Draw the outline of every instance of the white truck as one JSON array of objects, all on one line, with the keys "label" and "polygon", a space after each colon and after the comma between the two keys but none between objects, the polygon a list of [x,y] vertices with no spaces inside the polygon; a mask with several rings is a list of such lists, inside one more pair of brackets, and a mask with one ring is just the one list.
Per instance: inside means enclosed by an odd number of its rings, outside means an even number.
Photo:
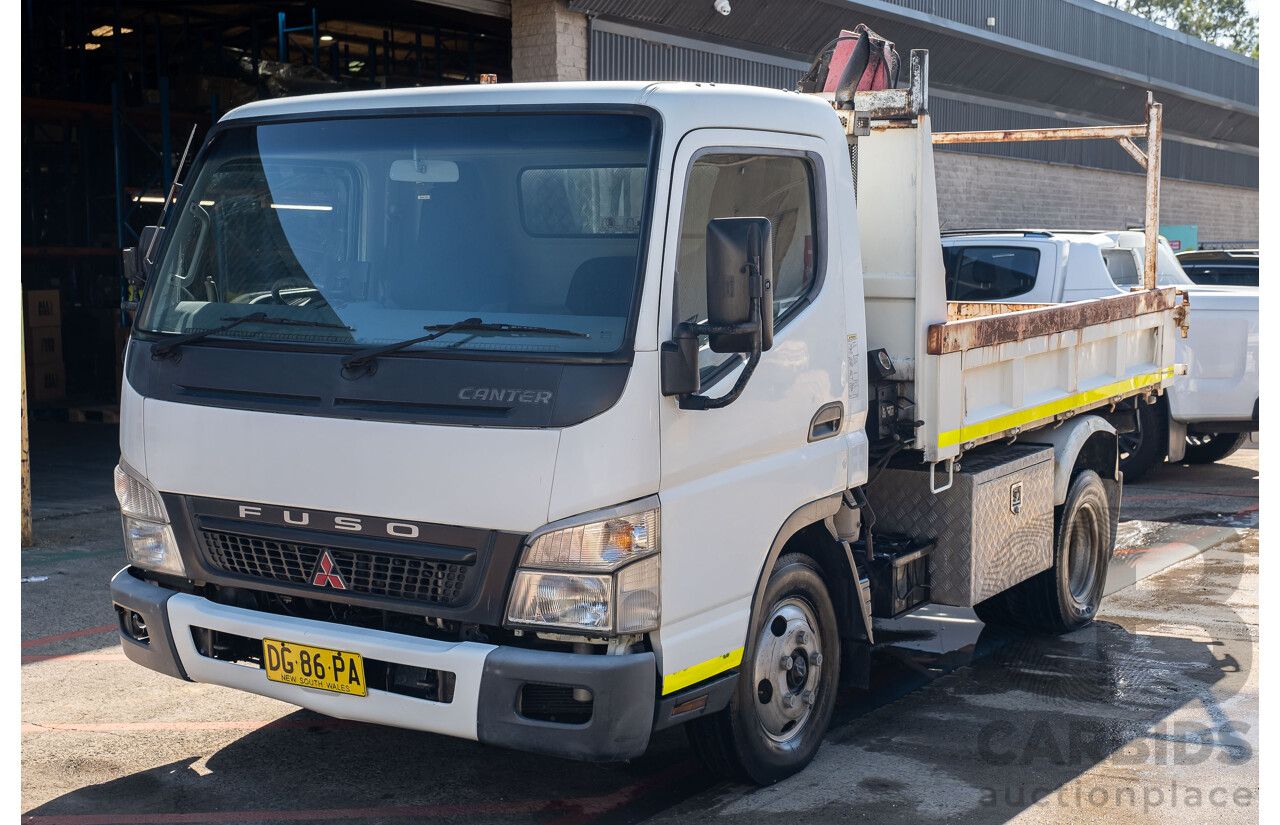
[{"label": "white truck", "polygon": [[[1178,337],[1174,360],[1187,366],[1187,372],[1154,404],[1137,406],[1136,422],[1120,431],[1121,469],[1129,481],[1136,481],[1167,457],[1171,462],[1212,463],[1233,454],[1258,427],[1259,371],[1259,326],[1257,287],[1195,285],[1186,275],[1164,238],[1158,240],[1157,284],[1186,292],[1193,319],[1186,338]],[[1137,231],[1092,232],[1036,230],[944,231],[942,240],[949,298],[957,300],[1014,302],[1027,306],[1069,302],[1125,293],[1140,284],[1144,258],[1144,235]]]},{"label": "white truck", "polygon": [[912,52],[910,89],[814,95],[701,83],[568,83],[395,90],[255,102],[227,114],[209,135],[153,255],[125,256],[147,287],[127,351],[117,481],[128,561],[110,587],[127,657],[162,674],[261,694],[331,715],[586,760],[625,760],[643,753],[653,731],[685,723],[695,749],[715,768],[757,783],[777,781],[810,762],[830,721],[838,680],[865,681],[876,616],[896,617],[929,602],[976,607],[981,617],[1061,633],[1092,621],[1102,596],[1121,490],[1112,413],[1130,397],[1161,392],[1174,376],[1175,297],[1169,288],[962,321],[944,298],[924,52]]}]

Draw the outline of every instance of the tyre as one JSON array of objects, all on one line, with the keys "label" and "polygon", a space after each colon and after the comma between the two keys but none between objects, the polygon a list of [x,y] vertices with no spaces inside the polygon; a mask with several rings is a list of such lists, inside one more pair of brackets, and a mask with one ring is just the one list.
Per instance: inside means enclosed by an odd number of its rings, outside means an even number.
[{"label": "tyre", "polygon": [[1135,432],[1118,434],[1120,454],[1119,466],[1127,483],[1139,480],[1167,455],[1168,427],[1164,404],[1148,404],[1137,401],[1138,428]]},{"label": "tyre", "polygon": [[724,711],[689,722],[685,727],[694,751],[712,770],[734,779],[764,785],[774,783],[803,769],[813,758],[829,726],[836,696],[840,666],[840,642],[834,607],[816,564],[807,555],[789,554],[779,559],[767,581],[759,615],[753,616],[734,694]]},{"label": "tyre", "polygon": [[1097,473],[1091,470],[1081,470],[1073,478],[1064,504],[1055,509],[1055,529],[1052,567],[1009,589],[974,606],[975,613],[984,623],[1052,633],[1064,633],[1083,627],[1094,619],[1101,601],[1114,544],[1114,521],[1110,512],[1106,489]]},{"label": "tyre", "polygon": [[1216,462],[1226,458],[1238,450],[1248,439],[1249,433],[1215,433],[1211,434],[1188,434],[1184,462],[1192,464],[1207,464]]}]

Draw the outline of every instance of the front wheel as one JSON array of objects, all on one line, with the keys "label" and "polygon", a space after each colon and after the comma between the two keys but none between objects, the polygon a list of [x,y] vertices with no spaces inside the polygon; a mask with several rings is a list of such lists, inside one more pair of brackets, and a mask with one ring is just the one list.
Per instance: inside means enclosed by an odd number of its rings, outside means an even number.
[{"label": "front wheel", "polygon": [[779,560],[766,583],[762,609],[751,623],[736,689],[728,707],[716,714],[691,721],[685,726],[694,750],[711,769],[730,777],[759,784],[772,784],[803,769],[813,758],[827,730],[835,703],[840,662],[840,642],[833,604],[816,565],[807,555],[788,554]]},{"label": "front wheel", "polygon": [[1225,459],[1242,447],[1249,437],[1249,433],[1197,433],[1187,435],[1187,441],[1184,462],[1194,464],[1209,464]]}]

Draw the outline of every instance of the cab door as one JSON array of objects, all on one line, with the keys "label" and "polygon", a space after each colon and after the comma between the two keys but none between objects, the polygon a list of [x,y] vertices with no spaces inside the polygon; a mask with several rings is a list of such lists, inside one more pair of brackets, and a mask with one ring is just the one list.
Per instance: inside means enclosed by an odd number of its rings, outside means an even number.
[{"label": "cab door", "polygon": [[[745,641],[753,592],[771,544],[789,515],[806,504],[843,491],[847,482],[849,441],[845,365],[844,288],[837,219],[829,205],[833,152],[822,140],[805,136],[730,130],[698,130],[684,137],[672,166],[671,200],[663,252],[663,294],[673,298],[660,312],[659,340],[670,340],[677,322],[706,320],[706,226],[712,218],[765,216],[772,223],[775,337],[739,399],[719,410],[681,410],[675,397],[661,399],[661,459],[663,628],[661,632],[663,693],[669,693],[736,665]],[[744,355],[711,353],[704,336],[700,341],[699,364],[703,396],[720,397],[732,388],[746,360]],[[833,404],[844,415],[831,421]]]}]

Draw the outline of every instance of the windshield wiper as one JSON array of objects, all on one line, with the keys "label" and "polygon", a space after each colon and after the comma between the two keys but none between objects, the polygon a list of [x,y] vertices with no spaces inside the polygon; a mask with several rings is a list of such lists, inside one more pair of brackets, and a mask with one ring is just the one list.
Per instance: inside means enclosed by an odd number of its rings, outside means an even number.
[{"label": "windshield wiper", "polygon": [[153,358],[163,359],[168,357],[177,347],[227,331],[243,323],[248,322],[282,325],[320,327],[342,329],[354,332],[354,328],[340,324],[306,320],[272,317],[263,312],[259,312],[232,318],[221,318],[221,320],[230,322],[216,328],[188,333],[174,338],[155,348],[152,354]]},{"label": "windshield wiper", "polygon": [[516,325],[501,323],[485,323],[477,319],[470,319],[453,325],[435,325],[423,327],[427,330],[433,330],[446,329],[450,331],[459,329],[466,330],[475,330],[491,332],[519,332],[556,335],[569,337],[590,338],[589,334],[575,331],[547,327]]},{"label": "windshield wiper", "polygon": [[380,356],[400,350],[416,344],[434,340],[452,332],[459,331],[508,332],[542,334],[586,338],[591,337],[586,333],[554,328],[483,322],[479,317],[473,317],[450,324],[425,326],[423,330],[431,330],[432,334],[390,344],[358,351],[344,358],[342,364],[344,372],[366,366]]}]

